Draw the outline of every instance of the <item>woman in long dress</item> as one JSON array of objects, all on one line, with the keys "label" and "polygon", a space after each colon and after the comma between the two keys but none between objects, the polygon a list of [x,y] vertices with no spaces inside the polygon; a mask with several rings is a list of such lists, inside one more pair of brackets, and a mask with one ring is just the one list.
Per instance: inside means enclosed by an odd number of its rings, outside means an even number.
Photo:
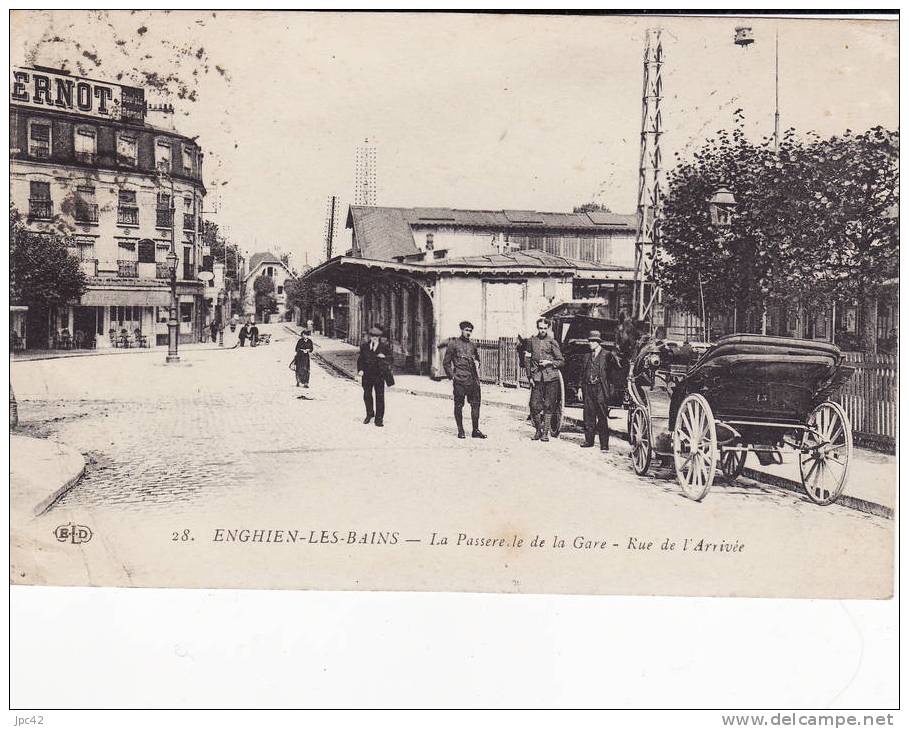
[{"label": "woman in long dress", "polygon": [[305,328],[301,334],[295,348],[295,357],[294,361],[297,387],[301,385],[305,388],[309,388],[310,370],[310,354],[314,348],[313,342],[310,338],[311,331]]}]

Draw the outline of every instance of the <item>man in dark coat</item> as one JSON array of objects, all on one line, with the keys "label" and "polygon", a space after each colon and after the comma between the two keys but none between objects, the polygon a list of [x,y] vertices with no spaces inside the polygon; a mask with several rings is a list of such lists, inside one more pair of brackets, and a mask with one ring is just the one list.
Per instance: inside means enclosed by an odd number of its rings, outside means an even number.
[{"label": "man in dark coat", "polygon": [[307,329],[304,329],[295,347],[295,354],[294,365],[296,377],[296,385],[299,386],[302,384],[304,388],[308,388],[309,384],[311,364],[310,355],[314,348],[314,344],[310,337],[311,332]]},{"label": "man in dark coat", "polygon": [[619,366],[613,354],[603,349],[600,331],[594,330],[589,333],[588,339],[590,351],[585,357],[582,367],[581,386],[585,440],[581,447],[594,447],[595,437],[599,433],[601,451],[609,451],[609,428],[608,424],[609,404],[614,379],[612,371]]},{"label": "man in dark coat", "polygon": [[246,340],[249,338],[249,327],[248,323],[244,323],[240,330],[238,334],[239,346],[244,348]]},{"label": "man in dark coat", "polygon": [[250,346],[254,347],[258,345],[259,335],[259,330],[254,320],[249,328]]},{"label": "man in dark coat", "polygon": [[463,423],[463,409],[465,398],[471,406],[472,437],[482,439],[487,437],[479,430],[479,416],[481,400],[480,382],[478,373],[479,359],[477,345],[470,340],[474,327],[470,321],[462,321],[459,326],[461,331],[461,337],[451,339],[448,343],[443,361],[443,367],[448,377],[453,381],[454,415],[458,431],[458,438],[462,439],[466,438]]},{"label": "man in dark coat", "polygon": [[537,322],[538,335],[529,340],[530,357],[525,357],[529,362],[532,391],[531,396],[531,410],[536,428],[533,440],[549,441],[550,417],[555,410],[560,392],[560,378],[558,370],[565,364],[559,345],[549,333],[549,321],[541,317]]},{"label": "man in dark coat", "polygon": [[[367,425],[374,417],[376,426],[383,427],[385,410],[384,391],[387,375],[391,370],[393,357],[390,345],[381,339],[383,332],[378,326],[372,326],[369,331],[369,339],[361,345],[357,363],[357,378],[363,389],[363,398],[366,410],[366,416],[363,422]],[[375,399],[374,407],[373,395]]]}]

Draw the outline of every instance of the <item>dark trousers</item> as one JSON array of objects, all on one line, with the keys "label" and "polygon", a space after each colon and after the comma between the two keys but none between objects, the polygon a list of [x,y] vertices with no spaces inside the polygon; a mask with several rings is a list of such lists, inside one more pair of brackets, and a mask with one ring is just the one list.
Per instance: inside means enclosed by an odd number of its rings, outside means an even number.
[{"label": "dark trousers", "polygon": [[558,380],[533,382],[530,405],[531,413],[537,430],[548,434],[550,425],[550,416],[555,409],[558,401],[560,390],[560,384]]},{"label": "dark trousers", "polygon": [[[384,396],[385,384],[384,380],[380,378],[375,379],[364,376],[362,382],[363,392],[363,396],[367,417],[376,417],[376,420],[381,422],[384,418],[385,406]],[[373,402],[373,392],[375,396],[375,408]]]},{"label": "dark trousers", "polygon": [[599,436],[601,449],[608,448],[609,436],[608,416],[609,410],[606,394],[600,384],[592,385],[584,384],[583,389],[583,416],[585,439],[588,444],[593,445],[597,433]]},{"label": "dark trousers", "polygon": [[295,370],[296,374],[297,383],[300,384],[308,385],[310,377],[310,370],[311,368],[310,357],[307,355],[297,357],[296,366]]},{"label": "dark trousers", "polygon": [[465,398],[470,405],[471,411],[472,428],[475,431],[479,430],[479,417],[481,401],[481,392],[479,382],[469,382],[465,383],[457,382],[453,382],[454,409],[454,415],[457,427],[459,432],[463,432],[463,409]]},{"label": "dark trousers", "polygon": [[246,337],[242,336],[240,336],[239,339],[239,345],[240,347],[244,347],[245,345]]}]

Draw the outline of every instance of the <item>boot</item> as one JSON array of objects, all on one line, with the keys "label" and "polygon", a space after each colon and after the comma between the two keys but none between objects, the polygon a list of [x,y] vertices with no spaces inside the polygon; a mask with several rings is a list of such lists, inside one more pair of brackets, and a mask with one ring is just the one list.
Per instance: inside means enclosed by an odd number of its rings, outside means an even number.
[{"label": "boot", "polygon": [[550,420],[550,414],[544,411],[541,416],[542,426],[542,433],[540,439],[543,442],[549,442]]},{"label": "boot", "polygon": [[479,413],[478,409],[472,409],[471,415],[472,423],[472,438],[486,439],[486,435],[481,432],[479,428]]},{"label": "boot", "polygon": [[541,440],[542,436],[542,431],[540,419],[540,415],[538,413],[532,415],[534,425],[536,430],[532,440],[536,441]]},{"label": "boot", "polygon": [[600,450],[607,452],[609,451],[609,431],[608,426],[602,430],[600,434]]},{"label": "boot", "polygon": [[455,412],[455,419],[458,431],[457,436],[460,440],[466,438],[466,435],[463,426],[463,417],[461,412]]}]

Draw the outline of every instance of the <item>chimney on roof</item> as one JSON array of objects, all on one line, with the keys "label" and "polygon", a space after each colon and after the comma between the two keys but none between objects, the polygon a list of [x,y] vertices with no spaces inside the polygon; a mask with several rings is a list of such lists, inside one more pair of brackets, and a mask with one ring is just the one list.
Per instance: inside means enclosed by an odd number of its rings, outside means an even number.
[{"label": "chimney on roof", "polygon": [[148,104],[146,119],[154,126],[176,132],[174,118],[175,116],[173,104],[161,103],[159,104]]}]

